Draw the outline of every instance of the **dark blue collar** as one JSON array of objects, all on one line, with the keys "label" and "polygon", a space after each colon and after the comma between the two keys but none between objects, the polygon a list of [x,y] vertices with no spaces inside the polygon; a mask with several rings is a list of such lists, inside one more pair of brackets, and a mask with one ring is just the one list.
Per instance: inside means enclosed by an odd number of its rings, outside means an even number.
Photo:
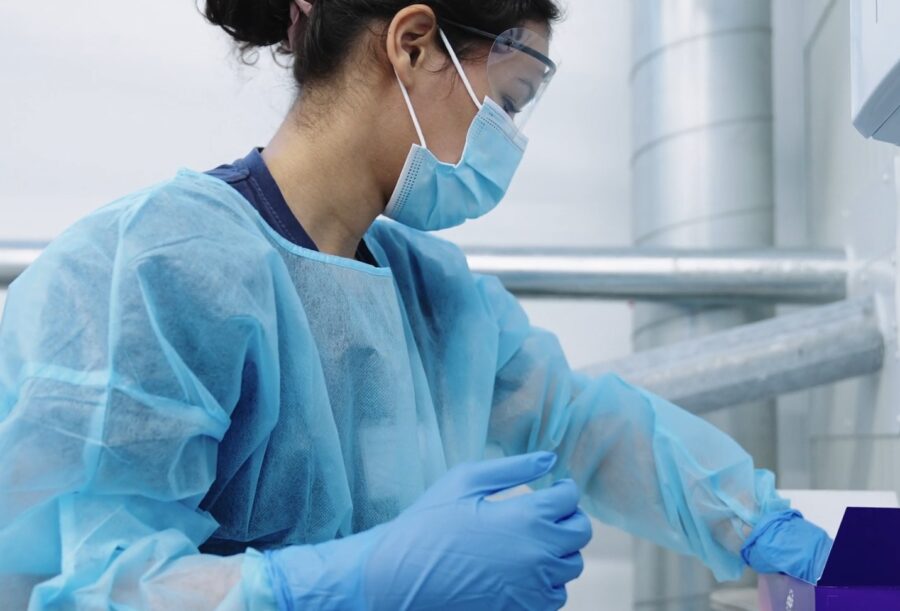
[{"label": "dark blue collar", "polygon": [[[296,245],[311,250],[319,250],[290,209],[274,178],[265,163],[261,154],[262,149],[253,149],[247,156],[232,163],[220,166],[206,173],[227,183],[244,196],[254,207],[269,226],[285,239]],[[365,243],[361,241],[356,254],[357,260],[374,266],[378,265]]]}]

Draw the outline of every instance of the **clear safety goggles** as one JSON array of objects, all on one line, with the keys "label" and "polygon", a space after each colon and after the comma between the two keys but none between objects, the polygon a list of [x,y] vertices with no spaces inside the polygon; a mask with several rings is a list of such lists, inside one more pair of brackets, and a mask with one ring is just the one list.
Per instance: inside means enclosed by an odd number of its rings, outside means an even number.
[{"label": "clear safety goggles", "polygon": [[493,41],[487,62],[487,73],[491,99],[506,111],[520,130],[524,127],[557,70],[557,65],[547,56],[550,42],[547,37],[526,28],[514,28],[497,35],[447,20],[443,20],[447,25]]}]

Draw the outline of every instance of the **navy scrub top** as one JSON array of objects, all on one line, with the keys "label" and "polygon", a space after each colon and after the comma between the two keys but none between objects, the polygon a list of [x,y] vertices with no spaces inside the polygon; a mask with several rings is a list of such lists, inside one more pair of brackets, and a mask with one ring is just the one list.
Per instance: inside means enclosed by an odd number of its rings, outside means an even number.
[{"label": "navy scrub top", "polygon": [[[318,251],[317,247],[290,209],[274,178],[263,160],[260,149],[253,149],[247,156],[230,164],[222,165],[205,173],[227,183],[249,201],[271,228],[288,241],[303,248]],[[377,261],[362,240],[356,254],[356,260],[378,267]]]}]

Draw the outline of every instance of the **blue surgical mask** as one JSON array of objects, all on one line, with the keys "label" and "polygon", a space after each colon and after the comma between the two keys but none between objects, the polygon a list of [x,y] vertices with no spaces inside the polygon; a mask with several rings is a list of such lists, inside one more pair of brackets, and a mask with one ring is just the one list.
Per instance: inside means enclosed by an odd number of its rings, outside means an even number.
[{"label": "blue surgical mask", "polygon": [[480,103],[457,57],[442,30],[441,36],[453,62],[473,102],[479,110],[469,130],[461,160],[455,165],[439,161],[427,148],[423,132],[405,86],[398,80],[421,144],[413,144],[393,194],[385,210],[385,215],[410,227],[427,231],[444,229],[460,225],[468,219],[478,218],[495,208],[504,196],[523,157],[527,140],[504,110],[488,97]]}]

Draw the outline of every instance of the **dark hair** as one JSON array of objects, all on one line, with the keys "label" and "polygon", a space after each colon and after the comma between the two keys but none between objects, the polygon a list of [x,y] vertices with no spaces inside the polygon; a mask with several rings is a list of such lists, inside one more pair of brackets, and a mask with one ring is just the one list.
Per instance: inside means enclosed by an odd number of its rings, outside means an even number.
[{"label": "dark hair", "polygon": [[[309,17],[303,17],[290,47],[295,51],[289,52],[286,37],[291,22],[290,11],[292,0],[206,0],[204,13],[209,21],[225,30],[239,45],[245,61],[259,48],[278,45],[276,52],[292,54],[294,59],[294,76],[299,84],[326,80],[342,66],[358,37],[373,22],[391,20],[401,9],[414,4],[423,4],[432,8],[439,22],[447,20],[496,34],[530,21],[549,25],[560,17],[560,9],[554,0],[314,0]],[[448,27],[445,32],[459,55],[465,58],[476,43],[485,41],[458,28]]]}]

